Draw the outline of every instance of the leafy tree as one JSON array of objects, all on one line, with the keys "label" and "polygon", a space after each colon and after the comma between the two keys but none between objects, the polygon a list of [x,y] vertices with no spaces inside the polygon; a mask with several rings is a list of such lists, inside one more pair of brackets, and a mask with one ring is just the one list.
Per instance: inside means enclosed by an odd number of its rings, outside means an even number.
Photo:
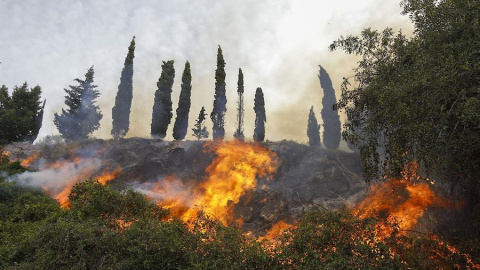
[{"label": "leafy tree", "polygon": [[353,86],[346,78],[342,86],[342,96],[337,105],[346,112],[348,119],[345,125],[344,137],[360,148],[367,180],[383,174],[398,175],[404,164],[412,160],[419,161],[427,172],[432,172],[453,184],[463,186],[462,190],[467,191],[461,195],[470,198],[470,205],[478,205],[480,201],[480,169],[480,113],[480,55],[478,51],[480,44],[480,36],[478,32],[480,25],[480,2],[476,0],[439,0],[404,0],[402,4],[404,14],[408,14],[415,26],[414,35],[409,39],[400,32],[396,35],[389,27],[381,32],[368,29],[363,30],[360,36],[341,37],[330,45],[331,51],[339,48],[350,54],[360,55],[362,58],[355,70]]},{"label": "leafy tree", "polygon": [[223,57],[222,50],[220,46],[218,46],[217,57],[217,68],[215,74],[215,80],[216,78],[215,87],[215,96],[212,113],[211,112],[210,117],[213,123],[213,138],[214,140],[218,139],[223,140],[225,133],[224,125],[227,99],[226,100],[225,67],[225,62]]},{"label": "leafy tree", "polygon": [[199,140],[203,138],[208,138],[209,134],[208,130],[207,129],[204,125],[203,123],[206,118],[205,108],[203,106],[196,121],[195,128],[192,129],[193,133],[194,136]]},{"label": "leafy tree", "polygon": [[312,146],[321,146],[320,135],[320,126],[318,123],[313,110],[313,106],[312,106],[309,113],[307,132],[307,133],[309,140],[309,145]]},{"label": "leafy tree", "polygon": [[255,122],[254,135],[253,137],[255,141],[261,142],[264,141],[265,133],[265,124],[266,120],[265,107],[264,96],[261,88],[259,86],[256,90],[254,102],[254,110],[256,114]]},{"label": "leafy tree", "polygon": [[319,74],[320,84],[324,91],[324,95],[322,101],[322,109],[321,113],[324,125],[323,138],[323,142],[325,147],[329,149],[337,149],[339,145],[341,137],[341,125],[338,113],[336,109],[334,109],[334,105],[336,102],[335,91],[332,85],[332,82],[328,74],[325,69],[321,66],[319,66],[320,69]]},{"label": "leafy tree", "polygon": [[116,141],[119,138],[124,137],[127,133],[129,129],[129,119],[131,107],[133,96],[133,64],[135,45],[135,37],[133,37],[130,44],[126,58],[125,57],[124,67],[121,74],[120,83],[118,87],[118,91],[115,100],[115,105],[112,109],[112,115],[113,125],[111,133]]},{"label": "leafy tree", "polygon": [[237,128],[234,134],[234,137],[238,139],[243,140],[244,138],[243,130],[244,106],[243,95],[244,91],[244,87],[243,74],[241,68],[239,68],[239,72],[237,85],[238,100],[237,105],[238,103],[237,112]]},{"label": "leafy tree", "polygon": [[178,106],[176,112],[176,118],[173,130],[173,136],[175,140],[183,140],[187,134],[188,124],[188,119],[191,103],[191,91],[192,87],[191,82],[192,79],[190,67],[190,62],[186,61],[184,71],[182,77],[181,93],[180,94]]},{"label": "leafy tree", "polygon": [[164,138],[172,117],[172,105],[171,96],[175,73],[174,65],[174,61],[172,60],[166,62],[164,61],[162,65],[162,70],[161,75],[157,84],[158,89],[155,93],[155,97],[154,102],[152,116],[151,133],[152,137]]},{"label": "leafy tree", "polygon": [[94,70],[92,66],[85,75],[85,80],[77,79],[74,80],[80,85],[76,86],[69,86],[69,89],[63,89],[67,94],[65,97],[65,103],[68,107],[68,110],[63,109],[60,115],[55,112],[54,119],[54,123],[65,140],[80,140],[87,139],[89,135],[100,127],[99,121],[101,120],[103,116],[99,108],[95,103],[95,99],[99,96],[99,91],[95,89],[97,86],[93,84],[94,80]]},{"label": "leafy tree", "polygon": [[36,138],[42,125],[44,107],[46,101],[41,102],[41,89],[39,85],[29,90],[28,88],[28,84],[26,82],[20,87],[15,86],[11,97],[9,96],[7,87],[3,85],[0,89],[0,143],[5,143],[25,141],[33,142]]}]

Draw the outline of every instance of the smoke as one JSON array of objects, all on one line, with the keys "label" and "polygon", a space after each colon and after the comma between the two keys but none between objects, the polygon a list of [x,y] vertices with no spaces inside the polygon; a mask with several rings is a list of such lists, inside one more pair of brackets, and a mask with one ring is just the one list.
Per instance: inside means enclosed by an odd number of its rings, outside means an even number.
[{"label": "smoke", "polygon": [[[0,83],[12,87],[26,81],[31,85],[41,85],[44,97],[50,100],[45,108],[44,121],[38,138],[51,134],[59,134],[53,123],[53,115],[64,107],[64,89],[76,78],[80,78],[88,67],[95,65],[95,82],[101,95],[97,100],[104,116],[100,128],[93,136],[111,139],[112,119],[111,113],[126,52],[132,36],[137,36],[134,65],[132,110],[128,137],[138,136],[149,137],[154,93],[164,60],[175,59],[175,70],[182,70],[184,61],[190,61],[192,70],[192,105],[188,122],[193,124],[202,106],[211,113],[214,93],[217,45],[221,45],[226,64],[226,82],[227,110],[225,122],[226,138],[234,137],[236,118],[236,85],[238,67],[243,69],[245,88],[245,139],[252,139],[254,126],[253,102],[255,89],[260,86],[264,91],[267,117],[266,140],[292,139],[305,142],[309,107],[313,105],[320,112],[322,93],[318,81],[317,72],[319,63],[328,70],[338,97],[342,77],[351,76],[356,59],[327,51],[328,44],[341,35],[356,34],[366,27],[381,29],[387,26],[410,31],[412,27],[407,17],[400,16],[401,9],[397,3],[390,1],[334,1],[317,0],[299,1],[277,0],[255,1],[182,0],[174,1],[143,0],[139,1],[78,1],[74,3],[58,0],[45,2],[4,0],[0,4],[0,16],[11,19],[0,21],[0,62]],[[181,80],[176,79],[173,87],[172,102],[178,104]],[[169,126],[166,139],[172,139],[172,125]],[[187,139],[193,139],[190,124]],[[207,126],[211,131],[212,122],[207,120]]]},{"label": "smoke", "polygon": [[70,187],[77,183],[85,181],[94,175],[102,166],[102,161],[98,158],[88,158],[80,160],[79,162],[66,161],[62,162],[58,162],[54,164],[48,163],[44,160],[40,160],[38,167],[39,171],[31,172],[28,171],[15,176],[9,180],[14,181],[20,184],[29,186],[40,187],[54,197],[63,191],[66,187]]}]

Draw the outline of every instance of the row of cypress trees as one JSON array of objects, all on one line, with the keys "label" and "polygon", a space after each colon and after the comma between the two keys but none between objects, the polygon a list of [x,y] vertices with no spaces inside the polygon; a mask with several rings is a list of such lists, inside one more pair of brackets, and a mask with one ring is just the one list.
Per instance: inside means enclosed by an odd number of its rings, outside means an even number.
[{"label": "row of cypress trees", "polygon": [[[103,116],[95,100],[100,94],[93,83],[94,77],[93,65],[87,72],[84,80],[74,79],[79,84],[63,90],[67,93],[65,103],[68,107],[59,114],[55,113],[54,118],[54,123],[64,138],[68,140],[78,140],[85,139],[100,126],[99,122]],[[112,110],[112,136],[116,140],[125,136],[129,130],[129,120],[133,95],[133,65],[135,46],[135,37],[133,37],[129,47],[122,71],[114,106]],[[174,60],[163,61],[161,74],[157,84],[152,112],[151,137],[164,138],[173,116],[171,95],[175,75]],[[225,134],[226,93],[225,72],[225,63],[220,45],[217,54],[217,68],[215,72],[215,97],[212,111],[210,117],[213,123],[212,135],[215,140],[224,138]],[[181,91],[173,131],[174,140],[183,140],[187,134],[188,126],[188,119],[191,103],[190,99],[192,87],[191,80],[192,80],[190,64],[187,60],[183,73]],[[257,87],[255,98],[255,105],[254,109],[256,114],[254,137],[255,141],[263,141],[265,136],[265,124],[266,120],[264,99],[262,89]],[[237,129],[233,137],[243,140],[243,117],[244,113],[243,100],[243,72],[239,68],[238,91],[239,96],[238,107]],[[203,106],[192,132],[197,139],[207,138],[209,134],[204,123],[207,115]]]}]

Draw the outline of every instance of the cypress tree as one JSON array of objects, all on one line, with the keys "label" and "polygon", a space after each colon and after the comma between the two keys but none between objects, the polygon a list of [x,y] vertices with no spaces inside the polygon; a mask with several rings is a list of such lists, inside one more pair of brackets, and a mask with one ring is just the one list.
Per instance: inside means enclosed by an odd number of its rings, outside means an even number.
[{"label": "cypress tree", "polygon": [[114,139],[122,138],[126,135],[129,129],[129,118],[130,114],[133,95],[133,64],[135,45],[135,37],[133,37],[130,44],[126,58],[125,57],[124,67],[121,74],[120,83],[118,87],[118,91],[115,100],[115,105],[112,109],[112,115],[113,125],[111,133]]},{"label": "cypress tree", "polygon": [[68,108],[67,110],[63,109],[60,115],[55,112],[54,119],[54,123],[65,140],[78,140],[87,139],[89,135],[100,127],[99,121],[101,120],[103,116],[99,108],[95,103],[95,99],[99,96],[99,91],[95,89],[97,86],[93,85],[94,79],[94,70],[92,65],[85,75],[85,80],[75,79],[79,86],[69,86],[69,89],[63,89],[67,94],[65,97],[65,103]]},{"label": "cypress tree", "polygon": [[323,138],[323,142],[325,147],[329,149],[337,149],[339,145],[341,136],[341,126],[340,119],[338,113],[334,108],[334,104],[336,103],[335,91],[332,85],[332,82],[328,74],[325,69],[321,66],[319,66],[320,70],[319,75],[320,84],[324,91],[324,95],[322,101],[323,107],[321,113],[324,125]]},{"label": "cypress tree", "polygon": [[244,85],[242,69],[240,68],[239,67],[239,72],[237,86],[238,99],[237,116],[237,129],[233,136],[236,138],[242,140],[244,139],[243,128],[244,109],[243,104],[244,106],[243,101]]},{"label": "cypress tree", "polygon": [[196,121],[195,128],[192,129],[193,133],[193,136],[197,138],[197,140],[199,140],[203,138],[208,138],[209,134],[208,130],[207,129],[204,125],[203,123],[206,118],[205,108],[203,106]]},{"label": "cypress tree", "polygon": [[176,112],[176,119],[174,125],[173,132],[173,136],[175,140],[183,140],[187,134],[188,124],[188,119],[191,103],[191,91],[192,87],[191,82],[192,78],[191,74],[190,63],[187,60],[182,77],[181,93],[180,94],[178,106]]},{"label": "cypress tree", "polygon": [[222,50],[220,46],[218,46],[217,57],[217,68],[215,74],[215,80],[216,78],[215,87],[215,96],[212,113],[211,113],[210,117],[213,123],[213,138],[214,140],[218,139],[223,140],[225,133],[224,125],[227,99],[226,100],[225,67],[225,62],[223,57]]},{"label": "cypress tree", "polygon": [[42,125],[44,107],[46,101],[41,102],[41,89],[39,85],[29,90],[28,88],[28,84],[26,82],[20,87],[15,86],[11,97],[9,96],[7,87],[3,85],[0,89],[0,143],[22,142],[25,141],[32,143],[36,138]]},{"label": "cypress tree", "polygon": [[318,123],[313,110],[313,106],[312,106],[309,113],[307,132],[307,133],[309,140],[309,145],[312,146],[321,146],[320,135],[320,126]]},{"label": "cypress tree", "polygon": [[255,122],[254,135],[253,137],[255,141],[261,142],[264,141],[265,133],[265,124],[266,120],[265,107],[264,96],[261,88],[260,87],[256,89],[256,90],[254,102],[254,110],[256,114]]},{"label": "cypress tree", "polygon": [[157,84],[158,89],[155,93],[155,95],[152,116],[151,132],[151,136],[154,137],[164,138],[172,117],[172,105],[171,96],[175,73],[174,66],[174,62],[175,61],[171,60],[166,62],[164,61],[162,65],[162,70],[161,75]]}]

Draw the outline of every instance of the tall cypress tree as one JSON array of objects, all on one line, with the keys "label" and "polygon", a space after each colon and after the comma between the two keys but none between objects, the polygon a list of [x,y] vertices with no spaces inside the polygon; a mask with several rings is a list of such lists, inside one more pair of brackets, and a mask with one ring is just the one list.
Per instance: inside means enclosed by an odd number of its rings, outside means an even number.
[{"label": "tall cypress tree", "polygon": [[99,121],[101,120],[103,116],[99,108],[95,103],[95,99],[99,96],[99,91],[95,89],[97,86],[93,84],[94,80],[94,70],[92,65],[85,75],[85,80],[75,79],[79,86],[69,86],[69,89],[63,89],[67,94],[65,97],[65,103],[68,107],[68,110],[63,109],[60,115],[55,112],[54,119],[54,123],[65,140],[78,140],[87,139],[89,135],[100,127]]},{"label": "tall cypress tree", "polygon": [[208,138],[209,134],[208,130],[207,129],[204,125],[203,123],[206,118],[205,108],[203,106],[202,108],[197,119],[193,129],[192,128],[193,134],[198,140],[199,140],[203,138]]},{"label": "tall cypress tree", "polygon": [[309,145],[312,146],[321,146],[320,135],[320,126],[318,123],[313,110],[313,106],[312,106],[309,113],[308,124],[307,129],[307,133],[309,140]]},{"label": "tall cypress tree", "polygon": [[117,139],[125,136],[129,129],[129,118],[130,114],[133,95],[133,64],[135,45],[135,37],[133,37],[130,44],[126,58],[125,57],[124,67],[121,74],[120,83],[118,87],[118,90],[115,101],[115,105],[112,109],[112,115],[113,125],[111,133],[115,139]]},{"label": "tall cypress tree", "polygon": [[226,100],[225,67],[225,62],[223,57],[222,50],[220,46],[218,46],[217,57],[217,68],[215,74],[215,80],[216,78],[215,87],[215,96],[212,113],[211,113],[210,117],[213,123],[213,140],[219,139],[223,140],[225,133],[224,125],[227,99]]},{"label": "tall cypress tree", "polygon": [[255,141],[261,142],[264,141],[265,133],[265,126],[266,118],[265,107],[264,96],[261,88],[259,86],[256,90],[254,102],[254,110],[256,114],[255,122],[254,135],[253,137]]},{"label": "tall cypress tree", "polygon": [[20,87],[15,86],[11,98],[8,94],[8,90],[6,86],[2,86],[0,89],[0,144],[5,143],[26,141],[32,143],[36,138],[42,125],[44,107],[46,101],[41,102],[41,89],[39,85],[29,90],[28,88],[28,84],[26,82]]},{"label": "tall cypress tree", "polygon": [[171,60],[166,62],[164,61],[162,65],[162,70],[161,75],[157,84],[158,89],[155,93],[155,95],[152,116],[151,132],[151,136],[154,137],[164,138],[172,117],[172,105],[171,96],[175,73],[174,66],[174,62],[175,61]]},{"label": "tall cypress tree", "polygon": [[329,149],[337,149],[339,145],[341,136],[341,125],[339,116],[337,110],[334,110],[334,105],[336,102],[335,91],[332,85],[332,82],[328,74],[325,69],[321,66],[319,66],[320,70],[319,75],[320,84],[324,91],[324,95],[322,101],[323,107],[321,113],[324,125],[323,136],[323,142],[325,147]]},{"label": "tall cypress tree", "polygon": [[239,72],[237,86],[238,99],[237,116],[237,129],[234,134],[234,137],[238,139],[243,140],[244,138],[243,128],[244,112],[244,107],[243,98],[244,88],[243,73],[241,68],[239,68]]},{"label": "tall cypress tree", "polygon": [[192,87],[191,82],[192,78],[191,74],[190,63],[187,60],[182,77],[181,93],[180,94],[178,106],[176,112],[176,119],[174,125],[173,132],[173,136],[175,140],[183,140],[187,134],[188,124],[188,119],[191,103],[191,91]]}]

